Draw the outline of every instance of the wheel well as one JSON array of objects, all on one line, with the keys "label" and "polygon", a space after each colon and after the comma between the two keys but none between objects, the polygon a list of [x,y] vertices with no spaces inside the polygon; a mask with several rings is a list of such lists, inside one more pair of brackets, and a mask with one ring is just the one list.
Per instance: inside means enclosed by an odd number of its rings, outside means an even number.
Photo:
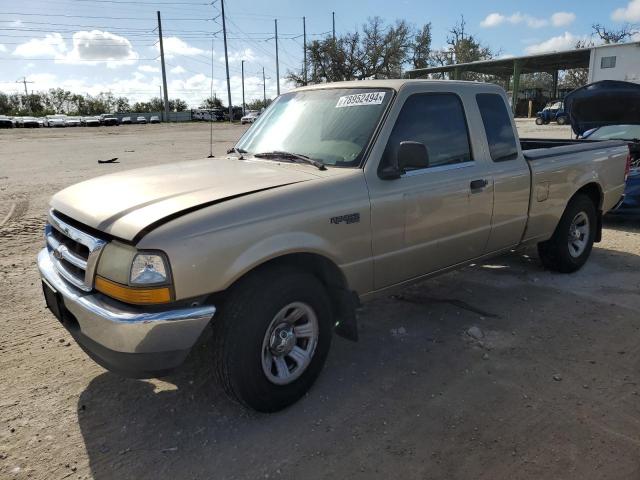
[{"label": "wheel well", "polygon": [[347,284],[346,279],[336,264],[322,255],[310,253],[293,253],[274,258],[254,268],[252,271],[260,269],[269,268],[278,265],[285,265],[309,272],[316,276],[325,286],[328,290],[339,289],[347,289]]},{"label": "wheel well", "polygon": [[572,199],[579,194],[586,194],[592,201],[596,209],[597,221],[595,242],[600,242],[602,238],[602,218],[603,214],[602,210],[603,200],[603,195],[599,185],[593,182],[582,186],[574,195]]},{"label": "wheel well", "polygon": [[576,192],[572,198],[579,194],[584,194],[588,196],[593,202],[598,212],[602,209],[602,204],[603,196],[600,187],[597,183],[593,182],[583,186]]},{"label": "wheel well", "polygon": [[[345,324],[353,328],[342,335],[353,340],[357,338],[355,322],[355,311],[360,302],[357,295],[349,289],[346,279],[337,265],[329,259],[319,254],[307,253],[292,253],[271,259],[255,267],[234,282],[230,289],[248,275],[258,273],[262,270],[280,266],[287,266],[310,273],[317,277],[325,287],[331,301],[335,324]],[[212,294],[209,300],[215,303],[223,303],[229,290]]]}]

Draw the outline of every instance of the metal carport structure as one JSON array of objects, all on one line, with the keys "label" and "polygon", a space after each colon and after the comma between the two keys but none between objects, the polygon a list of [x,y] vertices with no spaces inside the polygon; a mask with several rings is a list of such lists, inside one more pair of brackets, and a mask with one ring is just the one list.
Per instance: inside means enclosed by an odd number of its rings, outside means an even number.
[{"label": "metal carport structure", "polygon": [[554,97],[557,93],[558,79],[558,71],[579,68],[589,68],[591,48],[582,48],[573,50],[524,56],[481,61],[443,66],[432,67],[410,70],[406,72],[408,78],[422,78],[435,73],[444,73],[449,75],[449,79],[460,80],[464,71],[496,76],[504,80],[505,85],[509,85],[512,76],[513,80],[512,109],[516,107],[521,74],[543,72],[552,73]]}]

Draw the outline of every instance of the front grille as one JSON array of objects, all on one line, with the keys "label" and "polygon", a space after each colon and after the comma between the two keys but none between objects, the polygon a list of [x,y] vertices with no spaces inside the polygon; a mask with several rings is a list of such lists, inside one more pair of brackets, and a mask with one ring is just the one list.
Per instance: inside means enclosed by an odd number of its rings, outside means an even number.
[{"label": "front grille", "polygon": [[52,210],[49,214],[49,221],[45,228],[45,236],[48,250],[55,266],[61,277],[79,289],[90,292],[93,288],[94,274],[99,256],[106,242],[75,227],[66,222]]}]

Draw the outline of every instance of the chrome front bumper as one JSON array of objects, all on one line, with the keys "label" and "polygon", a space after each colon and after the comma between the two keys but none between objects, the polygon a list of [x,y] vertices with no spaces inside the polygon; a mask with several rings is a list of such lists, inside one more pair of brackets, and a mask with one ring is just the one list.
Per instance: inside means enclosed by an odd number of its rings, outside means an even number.
[{"label": "chrome front bumper", "polygon": [[62,322],[86,352],[99,363],[109,369],[130,376],[153,376],[154,372],[165,371],[180,365],[215,314],[216,307],[209,305],[149,312],[117,302],[99,293],[85,292],[72,286],[59,275],[46,248],[39,252],[37,262],[43,281],[56,292],[66,314],[70,314],[69,322]]}]

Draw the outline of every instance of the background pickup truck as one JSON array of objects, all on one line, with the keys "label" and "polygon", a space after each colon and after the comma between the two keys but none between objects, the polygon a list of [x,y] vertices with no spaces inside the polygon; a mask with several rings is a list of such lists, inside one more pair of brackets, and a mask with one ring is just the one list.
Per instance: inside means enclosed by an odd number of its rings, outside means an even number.
[{"label": "background pickup truck", "polygon": [[495,85],[462,82],[388,80],[326,84],[298,89],[280,96],[245,133],[226,158],[209,159],[124,172],[93,179],[65,189],[52,197],[45,247],[38,258],[47,305],[89,355],[106,368],[134,377],[158,376],[181,364],[197,341],[213,341],[215,368],[222,384],[233,397],[256,410],[275,411],[293,403],[311,387],[326,360],[334,327],[344,336],[357,339],[355,306],[399,286],[527,244],[537,244],[544,266],[562,272],[574,272],[584,264],[601,233],[601,216],[621,200],[629,151],[625,141],[519,141],[504,91]]}]

